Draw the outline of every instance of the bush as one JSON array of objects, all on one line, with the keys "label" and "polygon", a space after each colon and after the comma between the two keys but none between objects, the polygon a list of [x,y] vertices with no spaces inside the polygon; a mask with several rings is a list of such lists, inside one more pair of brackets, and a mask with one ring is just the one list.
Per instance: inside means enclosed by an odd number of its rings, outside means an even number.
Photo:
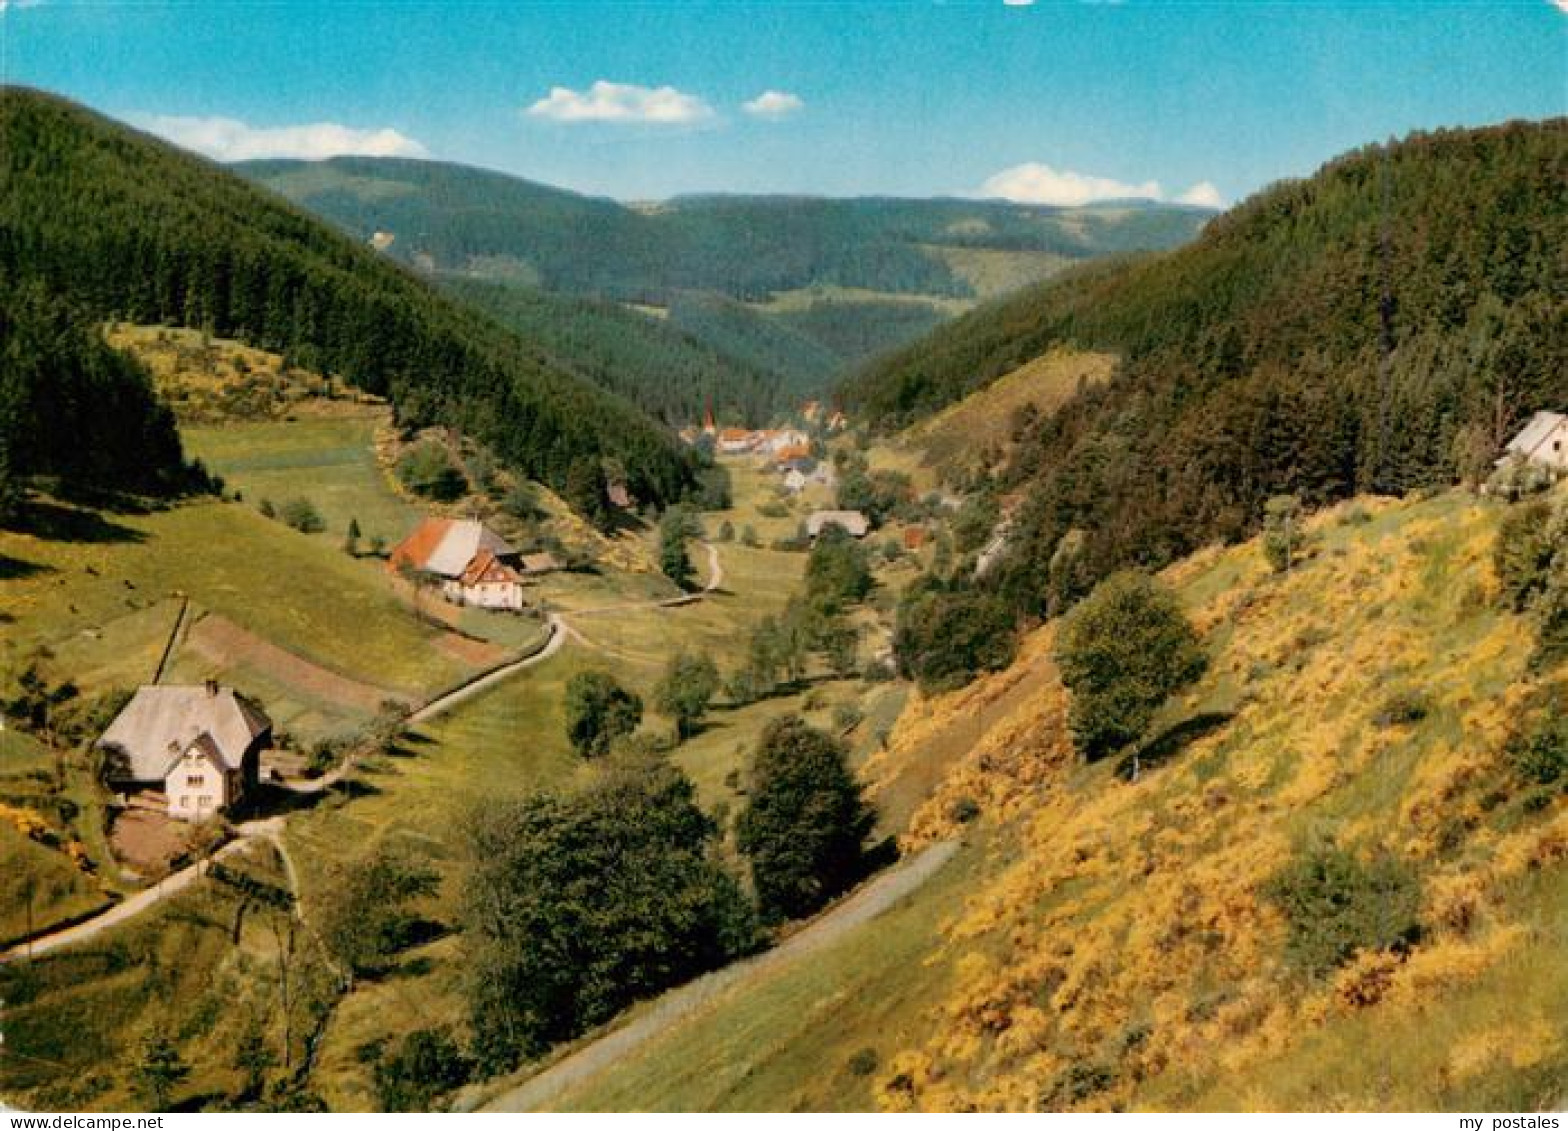
[{"label": "bush", "polygon": [[401,1041],[395,1053],[377,1060],[374,1071],[374,1083],[381,1109],[386,1112],[430,1112],[438,1097],[456,1090],[469,1081],[471,1066],[450,1036],[438,1030],[420,1029],[408,1033]]},{"label": "bush", "polygon": [[583,757],[597,757],[606,754],[615,740],[634,733],[642,720],[643,704],[639,696],[619,684],[610,674],[600,671],[583,671],[575,674],[568,680],[565,691],[565,712],[567,736],[577,754]]},{"label": "bush", "polygon": [[1372,716],[1372,723],[1382,728],[1413,725],[1424,720],[1430,712],[1430,700],[1423,692],[1407,689],[1392,693]]},{"label": "bush", "polygon": [[1557,785],[1568,792],[1568,702],[1560,696],[1534,724],[1511,740],[1507,749],[1508,758],[1516,770],[1527,780],[1540,785]]},{"label": "bush", "polygon": [[878,1055],[874,1049],[869,1047],[864,1047],[852,1055],[847,1063],[847,1068],[851,1075],[858,1077],[866,1077],[872,1075],[880,1065]]},{"label": "bush", "polygon": [[1148,575],[1123,571],[1105,580],[1066,618],[1057,641],[1056,657],[1065,684],[1073,694],[1068,722],[1078,749],[1092,761],[1141,739],[1158,709],[1172,693],[1196,680],[1206,668],[1206,658],[1199,638],[1170,592]]},{"label": "bush", "polygon": [[384,972],[395,955],[413,942],[418,919],[409,909],[410,902],[433,894],[439,886],[440,876],[411,857],[382,848],[334,875],[330,888],[333,897],[325,903],[317,923],[321,938],[334,959],[352,975],[371,975]]},{"label": "bush", "polygon": [[285,503],[278,513],[278,517],[288,526],[302,533],[311,534],[325,530],[325,521],[312,503],[306,498],[296,498]]},{"label": "bush", "polygon": [[1378,854],[1367,862],[1337,847],[1321,847],[1299,857],[1268,882],[1263,893],[1281,908],[1288,922],[1287,955],[1297,966],[1314,975],[1322,975],[1349,961],[1358,951],[1404,949],[1418,940],[1421,890],[1418,878],[1406,864],[1389,854]]},{"label": "bush", "polygon": [[434,440],[425,440],[408,449],[397,461],[396,472],[399,479],[407,488],[415,493],[439,502],[450,502],[462,498],[467,492],[468,480],[454,464],[446,446]]},{"label": "bush", "polygon": [[831,736],[808,726],[796,715],[777,719],[766,728],[753,762],[750,794],[737,826],[737,845],[749,859],[760,912],[768,919],[779,920],[808,914],[859,879],[862,869],[862,845],[874,822],[874,813],[861,797],[861,788],[848,767],[846,746]]},{"label": "bush", "polygon": [[1516,612],[1524,612],[1535,597],[1545,589],[1553,555],[1556,549],[1551,536],[1555,525],[1553,509],[1545,499],[1539,499],[1510,507],[1500,523],[1494,550],[1494,565],[1507,607]]},{"label": "bush", "polygon": [[683,590],[691,588],[694,579],[694,572],[686,547],[686,540],[694,535],[695,519],[680,507],[671,507],[664,513],[659,526],[659,554],[661,571],[676,585]]}]

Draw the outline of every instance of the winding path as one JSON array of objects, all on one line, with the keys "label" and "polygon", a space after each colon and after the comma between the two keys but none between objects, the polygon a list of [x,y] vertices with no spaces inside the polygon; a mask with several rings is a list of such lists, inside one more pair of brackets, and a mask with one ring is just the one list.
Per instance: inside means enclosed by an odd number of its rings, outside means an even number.
[{"label": "winding path", "polygon": [[[94,937],[193,885],[202,875],[206,859],[170,875],[154,885],[115,904],[90,919],[0,951],[0,966],[24,957],[35,957]],[[589,647],[598,647],[577,633],[560,613],[553,613],[548,616],[549,637],[542,648],[433,699],[409,715],[409,723],[421,723],[436,717],[523,671],[548,660],[562,648],[570,637]],[[282,841],[283,816],[236,824],[235,837],[215,852],[208,860],[220,860],[258,839],[266,839],[280,848],[292,882],[294,869]],[[673,608],[697,601],[716,591],[723,581],[723,563],[715,546],[703,542],[709,561],[709,577],[701,591],[680,597],[626,605],[604,606],[573,612],[578,615],[617,610]],[[279,783],[281,788],[300,795],[323,794],[338,784],[354,769],[355,759],[351,756],[319,778]]]},{"label": "winding path", "polygon": [[236,836],[208,857],[166,877],[154,885],[115,904],[100,914],[79,924],[16,945],[0,953],[0,966],[25,957],[37,957],[59,948],[88,940],[134,917],[145,910],[191,886],[205,874],[210,863],[234,854],[258,839],[265,839],[278,844],[283,826],[283,817],[268,818],[235,826]]},{"label": "winding path", "polygon": [[934,844],[911,859],[879,875],[769,951],[718,970],[665,994],[639,1017],[593,1041],[514,1088],[481,1102],[476,1110],[488,1112],[523,1112],[536,1110],[613,1065],[632,1050],[665,1033],[744,980],[771,971],[825,949],[920,888],[952,858],[960,845],[956,840]]}]

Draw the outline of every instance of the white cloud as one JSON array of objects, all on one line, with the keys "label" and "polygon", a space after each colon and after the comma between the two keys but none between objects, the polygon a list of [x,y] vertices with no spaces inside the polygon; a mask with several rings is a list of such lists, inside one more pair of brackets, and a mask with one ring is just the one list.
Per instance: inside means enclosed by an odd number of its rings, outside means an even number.
[{"label": "white cloud", "polygon": [[1025,7],[1032,6],[1036,0],[1003,0],[1004,5],[1010,7]]},{"label": "white cloud", "polygon": [[1063,170],[1059,171],[1043,163],[1029,162],[1006,169],[987,179],[980,187],[978,195],[984,197],[998,197],[1019,202],[1065,206],[1081,205],[1103,200],[1136,198],[1161,199],[1161,188],[1156,180],[1133,185],[1112,179]]},{"label": "white cloud", "polygon": [[[1001,171],[987,179],[973,195],[983,198],[998,198],[1024,203],[1071,207],[1103,201],[1139,199],[1162,201],[1169,200],[1158,181],[1152,180],[1134,184],[1104,177],[1067,170],[1057,170],[1043,163],[1027,162]],[[1208,181],[1201,181],[1174,198],[1175,202],[1213,208],[1224,207],[1223,199],[1217,187]]]},{"label": "white cloud", "polygon": [[1224,200],[1217,187],[1210,181],[1202,181],[1195,184],[1185,192],[1175,198],[1176,202],[1191,205],[1217,209],[1224,208]]},{"label": "white cloud", "polygon": [[40,6],[44,0],[0,0],[0,13],[4,13],[12,8],[19,9],[30,8]]},{"label": "white cloud", "polygon": [[714,117],[713,108],[701,99],[668,86],[655,88],[598,80],[584,93],[564,87],[553,87],[548,96],[532,104],[525,111],[527,116],[565,123],[601,122],[670,125],[687,125]]},{"label": "white cloud", "polygon": [[752,116],[771,119],[781,119],[804,109],[804,101],[793,93],[779,91],[768,89],[753,99],[742,104],[743,111]]},{"label": "white cloud", "polygon": [[133,124],[183,147],[223,162],[265,158],[293,158],[317,160],[340,155],[423,157],[429,153],[421,143],[391,128],[363,130],[329,122],[277,127],[255,127],[241,121],[222,117],[187,117],[160,115],[139,115],[130,117]]},{"label": "white cloud", "polygon": [[1565,14],[1568,14],[1568,0],[1550,0],[1554,7]]}]

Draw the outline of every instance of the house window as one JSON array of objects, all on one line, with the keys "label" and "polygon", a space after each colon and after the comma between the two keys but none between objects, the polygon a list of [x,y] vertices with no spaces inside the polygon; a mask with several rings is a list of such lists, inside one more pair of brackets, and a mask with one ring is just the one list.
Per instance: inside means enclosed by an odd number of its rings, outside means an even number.
[{"label": "house window", "polygon": [[204,776],[200,775],[191,775],[187,777],[186,783],[188,787],[200,787],[204,785]]}]

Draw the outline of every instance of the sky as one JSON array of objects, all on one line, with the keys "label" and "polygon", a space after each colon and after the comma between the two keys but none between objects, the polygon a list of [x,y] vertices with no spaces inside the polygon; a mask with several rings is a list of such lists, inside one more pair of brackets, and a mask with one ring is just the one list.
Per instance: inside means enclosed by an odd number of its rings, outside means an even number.
[{"label": "sky", "polygon": [[915,196],[992,196],[1059,205],[1135,196],[1223,207],[1282,177],[1305,176],[1342,151],[1412,131],[1568,114],[1568,0],[1345,2],[1291,0],[976,0],[972,2],[541,2],[309,2],[204,0],[0,0],[0,79],[51,90],[223,161],[265,156],[323,157],[349,152],[425,157],[482,166],[597,195],[640,201],[702,191]]}]

